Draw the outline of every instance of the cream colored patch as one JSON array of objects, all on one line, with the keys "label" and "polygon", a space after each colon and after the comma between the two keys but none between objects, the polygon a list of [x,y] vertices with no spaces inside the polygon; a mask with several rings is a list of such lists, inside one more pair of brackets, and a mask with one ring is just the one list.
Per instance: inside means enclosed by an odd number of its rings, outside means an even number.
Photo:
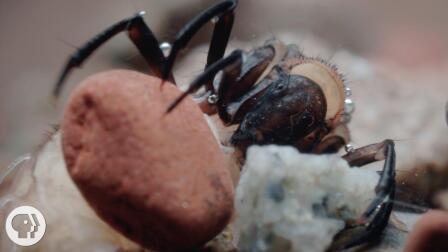
[{"label": "cream colored patch", "polygon": [[317,62],[308,62],[294,66],[291,71],[291,74],[295,74],[304,76],[312,80],[321,87],[325,96],[327,103],[327,107],[326,120],[334,121],[339,118],[342,113],[344,109],[344,86],[342,80],[338,77],[336,73],[332,73],[333,71],[326,66],[321,63],[316,61]]}]

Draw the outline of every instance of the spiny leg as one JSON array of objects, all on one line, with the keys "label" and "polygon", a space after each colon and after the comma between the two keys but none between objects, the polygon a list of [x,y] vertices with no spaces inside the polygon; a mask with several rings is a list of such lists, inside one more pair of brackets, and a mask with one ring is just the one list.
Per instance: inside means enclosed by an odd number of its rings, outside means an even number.
[{"label": "spiny leg", "polygon": [[162,67],[165,61],[165,57],[159,47],[159,43],[155,36],[145,23],[142,17],[145,13],[141,12],[134,16],[123,20],[116,23],[93,38],[86,43],[71,56],[65,66],[53,91],[53,95],[57,97],[60,94],[64,81],[73,68],[82,66],[82,64],[93,52],[110,39],[121,32],[127,31],[129,37],[149,65],[151,74],[158,77],[162,77]]},{"label": "spiny leg", "polygon": [[[227,46],[234,20],[234,10],[237,5],[237,0],[227,0],[216,4],[203,11],[189,22],[179,31],[173,44],[169,55],[163,68],[162,77],[163,79],[167,79],[170,75],[177,55],[181,49],[183,49],[200,28],[204,26],[208,22],[214,18],[219,18],[215,25],[210,45],[205,70],[215,62],[223,57]],[[211,82],[205,84],[211,86]]]},{"label": "spiny leg", "polygon": [[[386,140],[381,143],[371,145],[355,150],[347,155],[353,159],[350,160],[357,160],[359,164],[362,160],[364,164],[375,161],[382,158],[386,158],[381,176],[375,189],[376,197],[367,208],[360,218],[336,236],[334,241],[330,250],[338,250],[363,244],[379,237],[381,233],[387,225],[392,211],[395,189],[395,155],[394,144],[392,140]],[[374,149],[376,149],[376,154],[374,154]],[[363,152],[364,155],[358,154]]]}]

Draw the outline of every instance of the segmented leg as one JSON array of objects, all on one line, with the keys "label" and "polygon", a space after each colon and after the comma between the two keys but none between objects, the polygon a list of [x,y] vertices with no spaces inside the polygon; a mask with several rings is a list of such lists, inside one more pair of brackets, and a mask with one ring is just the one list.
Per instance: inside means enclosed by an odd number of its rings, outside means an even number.
[{"label": "segmented leg", "polygon": [[214,78],[217,73],[227,67],[232,65],[237,64],[241,66],[243,53],[241,50],[236,50],[231,54],[223,59],[219,60],[211,65],[200,75],[192,82],[187,90],[181,94],[178,98],[173,101],[167,109],[167,113],[171,112],[185,97],[197,91],[208,82]]},{"label": "segmented leg", "polygon": [[325,138],[320,142],[319,142],[317,146],[313,148],[312,153],[318,154],[329,153],[337,153],[346,143],[345,139],[342,137],[337,135],[333,135],[326,138]]},{"label": "segmented leg", "polygon": [[368,145],[354,150],[341,157],[348,162],[350,166],[357,166],[359,167],[376,161],[380,161],[386,159],[386,149],[388,145],[390,145],[391,140],[387,140],[382,142]]},{"label": "segmented leg", "polygon": [[367,208],[360,218],[346,228],[337,235],[333,244],[330,250],[338,250],[366,243],[379,237],[388,223],[390,215],[392,211],[395,189],[395,155],[394,144],[392,140],[386,140],[381,143],[371,145],[355,150],[344,157],[354,163],[360,163],[365,164],[385,158],[385,162],[381,176],[375,189],[376,193],[376,197]]},{"label": "segmented leg", "polygon": [[[200,87],[206,86],[205,92],[198,97],[201,109],[206,113],[210,115],[218,112],[220,117],[225,124],[238,123],[235,120],[236,115],[249,107],[250,107],[250,100],[257,96],[261,95],[263,90],[269,86],[270,80],[263,80],[257,85],[255,85],[259,79],[264,73],[271,62],[276,55],[276,50],[270,43],[264,46],[253,50],[247,53],[237,50],[228,56],[217,61],[210,66],[190,84],[189,89],[182,94],[179,98],[175,100],[169,108],[168,112],[172,110],[185,97],[189,94],[195,93]],[[212,82],[219,71],[223,71],[219,82],[214,84],[211,89],[207,89],[207,84]],[[216,100],[210,100],[212,98]]]},{"label": "segmented leg", "polygon": [[300,138],[294,145],[302,152],[318,154],[331,153],[336,153],[344,146],[350,141],[350,135],[347,127],[345,124],[341,124],[332,130],[331,131],[324,125],[316,129],[315,131],[303,138]]},{"label": "segmented leg", "polygon": [[118,22],[105,30],[87,42],[71,56],[65,66],[53,91],[54,96],[58,96],[60,94],[64,81],[73,68],[80,67],[85,60],[98,48],[111,38],[123,31],[127,31],[130,39],[138,49],[150,67],[150,73],[155,76],[160,77],[162,76],[162,67],[165,61],[165,57],[159,47],[159,43],[155,36],[145,23],[142,17],[144,11],[134,16]]},{"label": "segmented leg", "polygon": [[[215,62],[223,57],[225,52],[233,25],[234,17],[234,10],[237,5],[238,0],[225,0],[227,1],[220,2],[210,7],[199,14],[184,26],[178,33],[174,42],[173,43],[171,51],[163,68],[162,77],[163,79],[167,79],[170,75],[177,55],[181,49],[183,49],[200,28],[212,19],[217,18],[210,45],[205,70]],[[206,84],[211,86],[211,82]]]},{"label": "segmented leg", "polygon": [[253,50],[244,55],[243,60],[223,69],[223,74],[216,91],[212,91],[219,97],[217,104],[218,105],[221,118],[226,122],[231,122],[236,112],[230,110],[239,110],[242,103],[261,92],[260,87],[265,89],[268,85],[256,85],[257,88],[254,87],[257,82],[266,71],[270,71],[267,68],[272,62],[277,53],[273,45],[267,43],[266,45]]}]

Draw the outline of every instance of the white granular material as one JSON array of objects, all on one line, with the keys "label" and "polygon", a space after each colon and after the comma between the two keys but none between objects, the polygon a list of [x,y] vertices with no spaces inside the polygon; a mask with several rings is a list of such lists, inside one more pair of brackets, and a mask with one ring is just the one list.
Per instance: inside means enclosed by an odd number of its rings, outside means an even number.
[{"label": "white granular material", "polygon": [[243,251],[305,251],[309,252],[318,251],[324,251],[330,245],[335,234],[344,228],[345,220],[354,219],[361,215],[375,195],[373,190],[380,177],[376,172],[357,168],[350,168],[345,160],[336,155],[318,155],[302,154],[292,147],[283,147],[271,145],[262,147],[253,145],[248,151],[247,159],[236,194],[236,226],[239,248]]}]

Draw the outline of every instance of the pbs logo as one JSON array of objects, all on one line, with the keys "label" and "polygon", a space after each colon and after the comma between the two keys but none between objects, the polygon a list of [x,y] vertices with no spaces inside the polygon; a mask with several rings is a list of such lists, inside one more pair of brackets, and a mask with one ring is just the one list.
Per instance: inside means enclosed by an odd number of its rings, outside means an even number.
[{"label": "pbs logo", "polygon": [[35,208],[30,206],[21,206],[14,209],[8,216],[6,220],[5,226],[6,232],[9,238],[16,244],[22,246],[30,246],[35,244],[41,240],[44,235],[46,227],[46,223],[44,218],[41,212]]}]

